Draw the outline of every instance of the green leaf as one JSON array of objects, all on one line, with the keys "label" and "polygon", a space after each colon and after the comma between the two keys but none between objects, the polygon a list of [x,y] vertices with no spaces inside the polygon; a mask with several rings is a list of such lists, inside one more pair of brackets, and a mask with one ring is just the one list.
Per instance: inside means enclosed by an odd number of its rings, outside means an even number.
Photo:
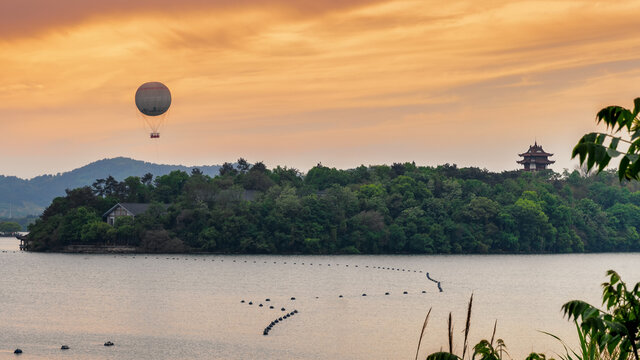
[{"label": "green leaf", "polygon": [[628,166],[630,162],[629,158],[627,156],[623,156],[619,164],[619,171],[618,169],[619,180],[622,181],[623,179],[627,179],[626,171]]},{"label": "green leaf", "polygon": [[613,137],[609,146],[609,148],[614,150],[617,149],[618,143],[619,145],[620,137]]},{"label": "green leaf", "polygon": [[608,155],[613,158],[614,157],[616,157],[624,153],[618,151],[613,148],[608,148],[606,149],[607,155]]},{"label": "green leaf", "polygon": [[590,170],[594,165],[596,161],[596,147],[592,144],[591,143],[587,150],[587,169]]},{"label": "green leaf", "polygon": [[571,159],[572,157],[572,159],[579,155],[579,160],[581,165],[583,163],[586,155],[586,148],[581,139],[577,145],[573,148]]},{"label": "green leaf", "polygon": [[608,128],[610,128],[616,132],[620,131],[623,128],[627,128],[629,131],[635,117],[631,111],[625,108],[618,106],[610,106],[600,110],[597,114],[597,123],[604,122]]},{"label": "green leaf", "polygon": [[633,112],[634,116],[637,116],[640,112],[640,98],[636,98],[635,100],[634,98],[634,108]]}]

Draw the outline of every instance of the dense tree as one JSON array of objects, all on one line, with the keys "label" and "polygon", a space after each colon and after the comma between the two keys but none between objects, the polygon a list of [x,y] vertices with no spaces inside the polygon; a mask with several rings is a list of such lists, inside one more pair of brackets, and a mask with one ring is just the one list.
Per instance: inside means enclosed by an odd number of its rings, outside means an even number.
[{"label": "dense tree", "polygon": [[22,230],[22,226],[19,223],[10,221],[5,221],[7,222],[0,222],[0,233],[12,233],[17,232]]},{"label": "dense tree", "polygon": [[[245,159],[238,159],[239,171],[228,163],[221,175],[211,178],[196,170],[190,172],[176,171],[152,180],[152,176],[130,177],[121,182],[110,179],[97,179],[93,186],[66,191],[66,196],[56,198],[29,230],[34,250],[58,249],[69,244],[110,244],[138,246],[145,251],[198,251],[232,253],[305,253],[318,254],[341,253],[528,253],[603,251],[640,251],[640,186],[636,183],[620,183],[614,172],[604,171],[597,175],[582,175],[577,171],[560,174],[550,172],[513,172],[493,173],[477,168],[461,168],[447,164],[437,167],[419,167],[412,163],[400,163],[343,170],[318,165],[304,175],[295,169],[279,167],[270,170],[260,161],[251,166]],[[117,202],[146,202],[155,201],[146,213],[130,218],[119,218],[114,227],[107,226],[100,216]]]}]

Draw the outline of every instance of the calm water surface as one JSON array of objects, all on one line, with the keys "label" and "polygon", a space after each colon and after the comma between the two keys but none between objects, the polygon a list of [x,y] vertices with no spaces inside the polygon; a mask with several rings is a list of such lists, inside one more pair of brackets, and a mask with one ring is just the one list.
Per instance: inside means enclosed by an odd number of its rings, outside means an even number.
[{"label": "calm water surface", "polygon": [[[494,320],[498,321],[497,337],[504,339],[512,356],[518,359],[533,351],[552,353],[562,349],[555,341],[537,330],[553,332],[572,344],[576,343],[572,325],[562,318],[560,307],[567,300],[580,298],[599,305],[600,288],[606,269],[615,268],[629,283],[640,281],[640,254],[549,255],[537,256],[325,256],[111,255],[45,254],[19,252],[16,239],[0,238],[0,358],[13,358],[13,350],[19,346],[24,352],[20,359],[346,359],[413,359],[420,330],[427,310],[434,307],[420,354],[438,351],[446,344],[446,316],[453,311],[457,350],[461,351],[466,305],[470,295],[475,294],[471,331],[471,344],[491,336]],[[261,332],[272,320],[283,315],[281,307],[300,313],[275,326],[267,337]],[[426,271],[442,282],[443,293],[425,275]],[[102,345],[107,339],[117,344],[111,348]],[[69,351],[60,351],[62,343],[71,346]]]}]

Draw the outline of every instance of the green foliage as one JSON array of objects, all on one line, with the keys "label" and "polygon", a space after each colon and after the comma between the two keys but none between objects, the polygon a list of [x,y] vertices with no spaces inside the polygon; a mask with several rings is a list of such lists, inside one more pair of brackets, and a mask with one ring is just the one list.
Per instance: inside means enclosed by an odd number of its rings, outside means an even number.
[{"label": "green foliage", "polygon": [[[612,159],[623,155],[618,165],[618,175],[620,180],[625,179],[629,180],[633,179],[640,180],[640,163],[639,159],[640,151],[640,121],[638,117],[640,110],[640,98],[635,98],[633,110],[618,106],[608,106],[599,111],[596,116],[596,122],[605,124],[608,133],[593,132],[584,135],[575,146],[572,153],[572,158],[578,157],[581,164],[586,164],[588,171],[597,166],[597,172],[603,171]],[[622,141],[627,147],[626,151],[620,151],[618,147]],[[625,131],[628,136],[615,136],[621,131]]]},{"label": "green foliage", "polygon": [[4,222],[0,222],[0,233],[10,233],[17,232],[22,230],[22,226],[19,223],[10,221],[6,221]]},{"label": "green foliage", "polygon": [[89,224],[101,222],[101,219],[98,217],[93,209],[82,206],[71,210],[63,217],[59,230],[60,231],[59,238],[66,244],[73,244],[84,243],[83,239],[84,231]]},{"label": "green foliage", "polygon": [[113,227],[100,220],[96,220],[88,223],[83,226],[81,232],[80,238],[81,242],[93,244],[98,243],[111,243],[115,237],[116,231]]},{"label": "green foliage", "polygon": [[474,351],[472,359],[476,360],[476,356],[480,360],[503,360],[503,354],[508,354],[506,350],[506,345],[502,339],[497,339],[495,348],[492,342],[486,340],[482,340],[474,346]]},{"label": "green foliage", "polygon": [[638,344],[640,333],[640,283],[637,283],[630,291],[615,271],[610,270],[606,273],[610,278],[608,282],[602,284],[603,289],[602,298],[606,312],[578,299],[568,302],[561,307],[567,317],[574,320],[580,324],[578,333],[582,335],[581,340],[583,354],[591,353],[595,350],[584,348],[588,338],[592,339],[597,346],[599,351],[617,355],[616,360],[625,360],[631,355],[638,360]]},{"label": "green foliage", "polygon": [[461,358],[454,354],[446,352],[438,352],[431,354],[425,359],[430,360],[461,360]]},{"label": "green foliage", "polygon": [[[230,253],[295,253],[318,254],[347,253],[530,253],[601,251],[640,251],[640,184],[619,182],[613,172],[604,171],[597,176],[583,177],[577,172],[564,174],[512,172],[494,173],[474,168],[459,168],[448,164],[437,167],[419,167],[411,163],[340,170],[317,165],[304,177],[297,170],[279,167],[270,171],[261,162],[252,165],[240,158],[237,168],[229,163],[223,175],[212,178],[195,169],[190,172],[176,171],[154,179],[151,175],[128,177],[121,183],[110,178],[96,180],[93,186],[68,190],[65,196],[54,199],[38,221],[30,226],[30,237],[39,250],[57,249],[71,243],[104,243],[163,248],[154,244],[179,239],[182,243],[171,247],[185,250]],[[131,218],[118,219],[112,233],[99,237],[97,225],[83,229],[83,225],[99,222],[101,215],[118,202],[148,202],[156,202],[147,213]],[[163,230],[167,236],[148,233]]]}]

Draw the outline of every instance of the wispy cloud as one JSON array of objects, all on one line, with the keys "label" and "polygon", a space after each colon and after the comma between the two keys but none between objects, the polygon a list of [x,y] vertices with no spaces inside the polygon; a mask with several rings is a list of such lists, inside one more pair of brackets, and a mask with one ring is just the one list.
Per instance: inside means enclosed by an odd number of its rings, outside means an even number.
[{"label": "wispy cloud", "polygon": [[[515,168],[513,157],[535,136],[555,147],[559,166],[570,167],[566,157],[581,130],[591,127],[594,110],[608,102],[631,102],[640,74],[635,69],[640,62],[639,23],[640,2],[542,1],[339,1],[305,2],[286,0],[203,1],[61,1],[27,0],[0,2],[0,130],[21,136],[19,144],[35,148],[55,138],[96,139],[90,143],[72,139],[67,146],[81,146],[87,156],[148,156],[137,143],[127,143],[138,133],[144,138],[131,100],[138,85],[149,80],[164,81],[173,91],[174,103],[164,143],[171,162],[221,162],[237,156],[268,155],[267,163],[285,163],[305,169],[320,161],[340,167],[385,161],[394,156],[426,162],[454,162],[496,169]],[[15,172],[38,173],[44,164],[60,161],[55,151],[48,151],[40,166],[15,165]],[[458,150],[482,139],[487,140],[482,152]],[[292,160],[292,147],[299,156]]]}]

